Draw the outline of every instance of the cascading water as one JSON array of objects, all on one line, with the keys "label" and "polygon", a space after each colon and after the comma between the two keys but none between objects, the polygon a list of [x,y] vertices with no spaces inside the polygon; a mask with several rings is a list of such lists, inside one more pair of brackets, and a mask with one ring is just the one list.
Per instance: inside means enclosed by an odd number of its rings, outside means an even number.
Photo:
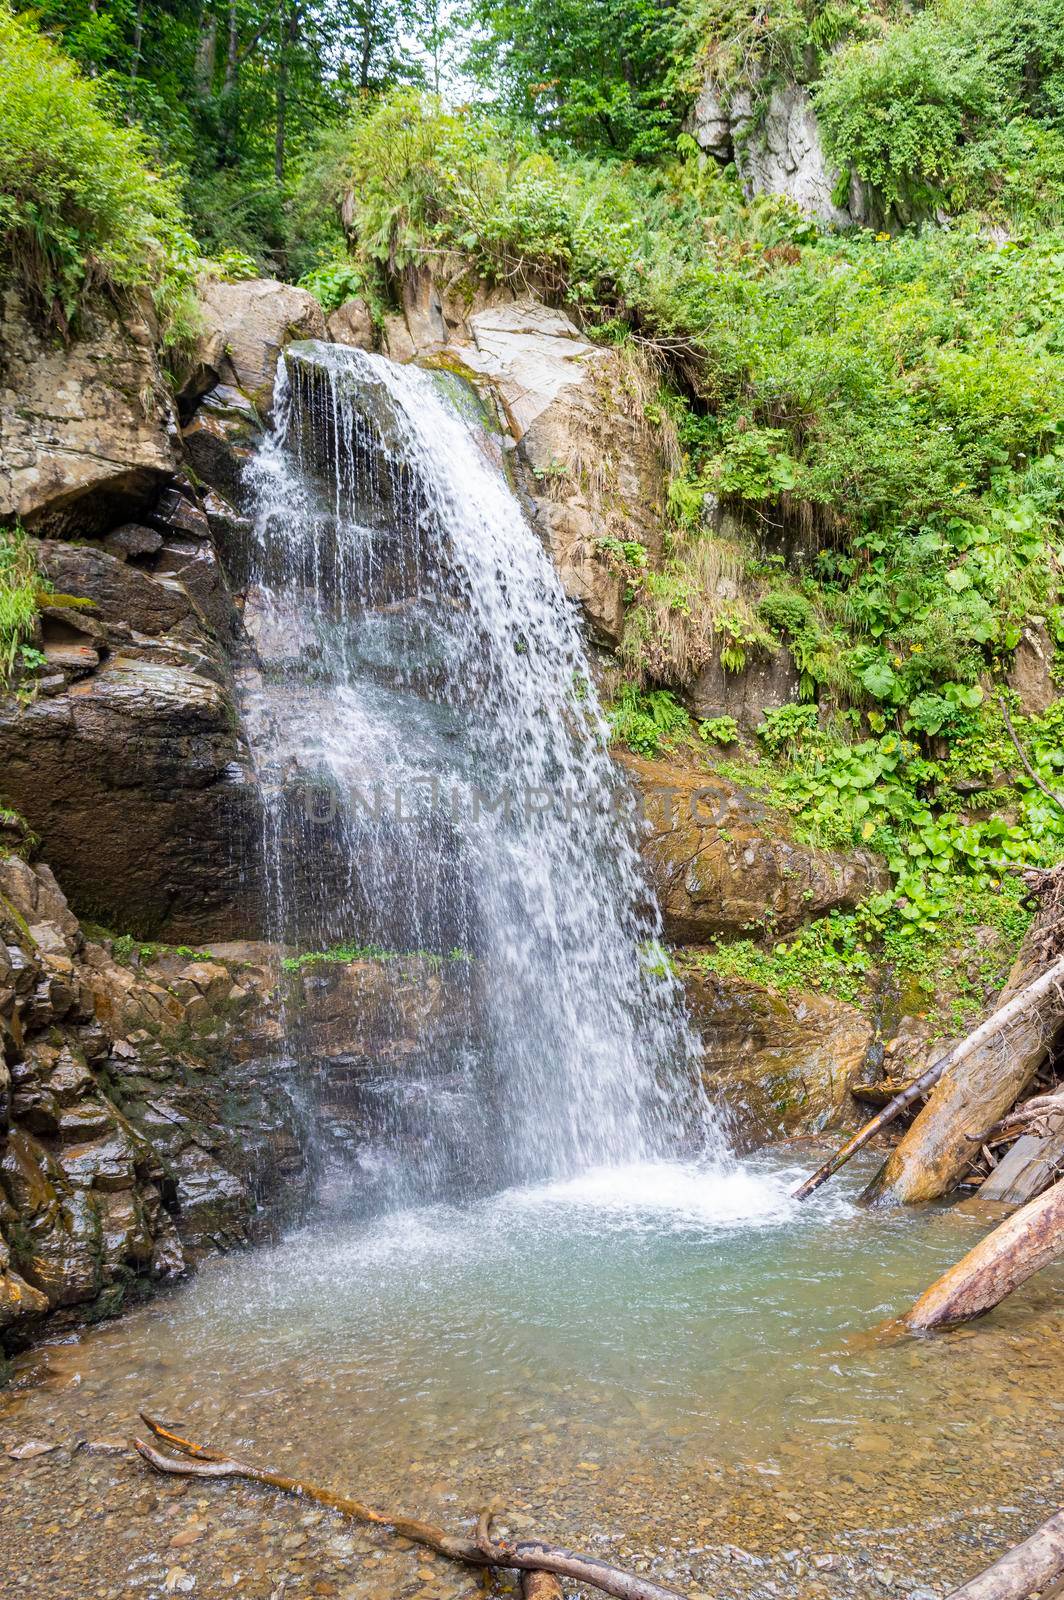
[{"label": "cascading water", "polygon": [[[252,469],[255,534],[246,616],[262,672],[244,712],[266,791],[266,847],[270,932],[306,950],[337,945],[424,952],[440,963],[467,1021],[462,1044],[442,1061],[430,1050],[406,1062],[400,1079],[362,1085],[377,1108],[377,1148],[357,1151],[356,1167],[387,1166],[392,1199],[423,1199],[462,1187],[559,1177],[590,1167],[694,1154],[724,1161],[727,1151],[697,1078],[695,1049],[677,986],[661,957],[658,916],[641,873],[630,800],[611,761],[574,611],[502,470],[501,455],[470,388],[456,380],[339,347],[310,342],[291,346],[277,378],[275,429]],[[386,1161],[405,1140],[406,1160]]]}]

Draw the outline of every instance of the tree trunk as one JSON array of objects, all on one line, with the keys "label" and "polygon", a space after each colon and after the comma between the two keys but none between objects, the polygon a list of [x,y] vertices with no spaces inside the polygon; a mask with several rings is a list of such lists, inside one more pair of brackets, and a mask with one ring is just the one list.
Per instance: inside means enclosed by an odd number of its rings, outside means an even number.
[{"label": "tree trunk", "polygon": [[1006,1554],[990,1567],[954,1591],[947,1600],[1026,1600],[1034,1593],[1049,1594],[1064,1576],[1064,1510],[1053,1516],[1027,1540]]},{"label": "tree trunk", "polygon": [[359,87],[363,90],[368,90],[370,82],[370,69],[374,44],[374,35],[368,16],[363,24],[359,62]]},{"label": "tree trunk", "polygon": [[237,0],[230,0],[228,14],[228,29],[226,61],[223,92],[227,97],[235,91],[238,66],[239,33]]},{"label": "tree trunk", "polygon": [[292,50],[298,39],[299,23],[299,13],[298,4],[280,0],[279,15],[280,23],[276,99],[276,120],[274,150],[274,175],[278,184],[283,181],[285,169],[287,124],[290,77],[290,62]]},{"label": "tree trunk", "polygon": [[997,1304],[1032,1275],[1064,1253],[1064,1178],[1011,1216],[930,1287],[914,1305],[904,1320],[911,1332],[927,1332],[974,1318],[994,1308]]},{"label": "tree trunk", "polygon": [[208,5],[203,11],[194,67],[194,78],[196,90],[200,99],[207,99],[213,89],[216,59],[217,33],[217,17]]},{"label": "tree trunk", "polygon": [[135,81],[138,75],[142,52],[143,40],[144,12],[144,0],[138,0],[135,16],[134,30],[131,51],[130,69],[129,74],[131,81]]},{"label": "tree trunk", "polygon": [[[989,1040],[946,1071],[914,1122],[867,1189],[864,1198],[891,1203],[910,1203],[936,1199],[951,1191],[965,1174],[987,1133],[1009,1111],[1033,1079],[1059,1027],[1064,1007],[1058,978],[1047,983],[1036,1004],[1026,1007],[1005,1030],[994,1030]],[[1050,977],[1037,953],[1041,931],[1036,922],[1024,943],[999,1002],[999,1010],[1039,977]]]}]

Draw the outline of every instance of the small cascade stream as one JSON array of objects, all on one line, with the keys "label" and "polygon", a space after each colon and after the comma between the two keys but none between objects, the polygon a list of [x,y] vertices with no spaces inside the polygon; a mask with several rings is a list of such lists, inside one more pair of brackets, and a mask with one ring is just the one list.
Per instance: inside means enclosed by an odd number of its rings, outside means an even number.
[{"label": "small cascade stream", "polygon": [[445,1057],[430,1049],[405,1060],[401,1081],[379,1074],[362,1086],[374,1138],[358,1141],[352,1166],[395,1203],[569,1175],[581,1170],[683,1155],[721,1165],[729,1160],[720,1127],[698,1083],[696,1044],[659,944],[659,919],[640,869],[631,799],[611,760],[575,612],[506,475],[488,416],[462,381],[337,346],[308,342],[291,346],[277,378],[274,431],[253,468],[255,535],[246,618],[261,664],[261,678],[246,698],[245,716],[267,798],[265,842],[270,935],[305,952],[340,947],[423,953],[440,964],[469,1021],[463,1042]]}]

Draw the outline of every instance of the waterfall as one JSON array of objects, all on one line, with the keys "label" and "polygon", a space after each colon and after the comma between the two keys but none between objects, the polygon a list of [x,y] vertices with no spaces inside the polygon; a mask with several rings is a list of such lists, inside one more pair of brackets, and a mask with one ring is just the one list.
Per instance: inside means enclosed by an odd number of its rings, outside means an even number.
[{"label": "waterfall", "polygon": [[290,347],[277,376],[274,428],[249,472],[255,522],[245,618],[260,664],[243,709],[266,797],[264,834],[269,934],[301,949],[374,947],[439,965],[469,1025],[443,1061],[431,1048],[361,1088],[377,1107],[377,1145],[356,1150],[354,1166],[385,1174],[392,1199],[422,1199],[468,1187],[555,1178],[593,1167],[695,1154],[725,1160],[724,1142],[697,1075],[698,1048],[659,940],[661,922],[641,869],[631,796],[611,758],[576,614],[506,475],[500,442],[471,388],[455,378],[313,340]]}]

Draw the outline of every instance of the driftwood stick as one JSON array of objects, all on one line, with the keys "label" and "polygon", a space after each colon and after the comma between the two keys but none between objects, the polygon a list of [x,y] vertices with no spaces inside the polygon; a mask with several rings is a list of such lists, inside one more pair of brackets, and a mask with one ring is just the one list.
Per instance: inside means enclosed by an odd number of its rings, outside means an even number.
[{"label": "driftwood stick", "polygon": [[1042,1134],[1054,1131],[1058,1120],[1064,1121],[1064,1089],[1058,1089],[1053,1092],[1032,1097],[1016,1107],[991,1131],[996,1135],[1006,1135],[1025,1128],[1032,1123],[1042,1124]]},{"label": "driftwood stick", "polygon": [[441,1529],[415,1519],[381,1514],[371,1507],[329,1490],[259,1468],[247,1463],[205,1452],[182,1458],[167,1455],[142,1440],[134,1438],[132,1442],[139,1454],[158,1472],[171,1475],[212,1479],[240,1477],[300,1498],[313,1500],[354,1519],[393,1529],[398,1534],[450,1558],[483,1566],[489,1563],[473,1541],[449,1535]]},{"label": "driftwood stick", "polygon": [[1008,1552],[992,1565],[952,1592],[947,1600],[1025,1600],[1034,1593],[1051,1591],[1064,1576],[1064,1509],[1050,1518],[1024,1542]]},{"label": "driftwood stick", "polygon": [[[141,1412],[142,1420],[155,1436],[181,1454],[169,1455],[134,1437],[133,1446],[154,1470],[171,1475],[211,1478],[240,1477],[325,1506],[351,1518],[391,1529],[397,1534],[454,1560],[481,1567],[495,1566],[574,1579],[621,1600],[683,1600],[675,1591],[582,1554],[568,1551],[537,1540],[524,1540],[517,1543],[492,1541],[490,1531],[494,1510],[489,1507],[479,1514],[476,1539],[448,1534],[445,1530],[415,1518],[379,1511],[361,1502],[308,1482],[278,1474],[193,1443]],[[556,1596],[540,1588],[535,1600],[556,1600]]]},{"label": "driftwood stick", "polygon": [[926,1070],[895,1097],[836,1153],[794,1191],[794,1199],[804,1200],[832,1176],[877,1133],[936,1084],[945,1072],[965,1060],[989,1041],[1036,1007],[1064,982],[1064,957],[1060,957],[1035,979],[999,1008],[967,1037],[931,1064]]}]

